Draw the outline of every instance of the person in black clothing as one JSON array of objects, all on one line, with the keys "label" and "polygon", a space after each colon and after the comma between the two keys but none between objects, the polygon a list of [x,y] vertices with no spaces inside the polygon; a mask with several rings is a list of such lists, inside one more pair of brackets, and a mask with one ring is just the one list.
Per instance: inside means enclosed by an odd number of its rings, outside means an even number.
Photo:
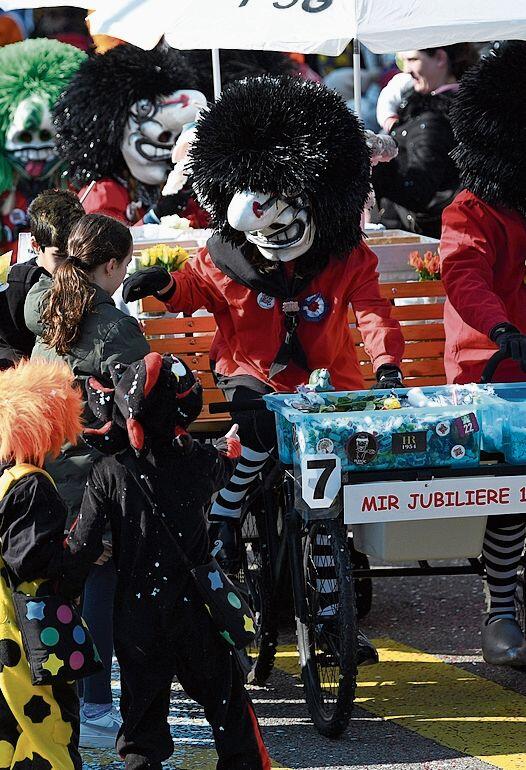
[{"label": "person in black clothing", "polygon": [[404,71],[411,75],[412,81],[405,92],[398,110],[398,120],[390,132],[398,144],[399,152],[397,158],[388,163],[380,163],[372,170],[372,182],[380,213],[380,221],[388,227],[399,228],[440,239],[442,210],[454,199],[459,187],[458,171],[450,155],[455,143],[448,113],[458,90],[458,82],[466,70],[477,62],[477,51],[472,44],[460,43],[444,47],[403,52]]},{"label": "person in black clothing", "polygon": [[0,293],[0,368],[9,367],[22,358],[29,358],[35,342],[35,336],[27,327],[24,320],[24,306],[26,297],[32,287],[42,275],[51,275],[57,266],[65,259],[68,237],[73,226],[85,213],[77,196],[66,190],[46,190],[37,196],[29,206],[28,215],[34,250],[37,252],[37,256],[24,263],[14,264],[9,271],[7,291]]},{"label": "person in black clothing", "polygon": [[187,568],[180,562],[164,527],[169,526],[190,560],[195,566],[209,562],[209,547],[204,510],[213,492],[219,489],[234,469],[229,457],[239,457],[241,446],[233,430],[214,447],[195,442],[185,430],[202,410],[202,390],[187,366],[174,357],[151,353],[132,365],[116,364],[112,369],[113,391],[91,378],[87,383],[88,403],[101,424],[85,431],[85,440],[111,455],[100,460],[91,469],[79,517],[66,540],[70,550],[84,566],[100,556],[107,520],[111,523],[113,554],[118,574],[114,610],[114,644],[121,671],[121,710],[123,722],[117,738],[117,748],[128,770],[158,769],[174,750],[167,720],[172,679],[176,675],[188,695],[200,703],[213,730],[218,756],[217,770],[270,770],[270,763],[250,699],[244,689],[242,675],[230,648],[215,628]]}]

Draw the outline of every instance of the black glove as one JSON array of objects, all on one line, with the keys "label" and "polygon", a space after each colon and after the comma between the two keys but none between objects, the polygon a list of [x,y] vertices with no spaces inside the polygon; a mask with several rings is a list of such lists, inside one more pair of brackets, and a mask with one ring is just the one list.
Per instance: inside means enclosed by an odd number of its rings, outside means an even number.
[{"label": "black glove", "polygon": [[508,323],[501,323],[491,329],[489,336],[492,341],[499,346],[500,350],[507,356],[520,363],[522,370],[526,373],[526,335],[524,335],[515,327]]},{"label": "black glove", "polygon": [[188,204],[188,200],[192,193],[191,188],[187,188],[173,195],[161,196],[157,202],[144,217],[144,221],[148,223],[154,221],[160,222],[161,218],[165,216],[169,216],[174,214],[181,215],[185,210]]},{"label": "black glove", "polygon": [[376,372],[377,383],[371,387],[374,389],[390,389],[403,387],[402,381],[403,377],[401,371],[395,366],[391,364],[385,364],[380,366]]},{"label": "black glove", "polygon": [[[154,296],[165,302],[169,300],[175,291],[175,282],[168,271],[163,267],[158,265],[138,270],[131,275],[123,282],[122,295],[124,302],[136,301],[147,296]],[[173,279],[173,284],[172,289],[162,296],[157,293],[167,288]]]}]

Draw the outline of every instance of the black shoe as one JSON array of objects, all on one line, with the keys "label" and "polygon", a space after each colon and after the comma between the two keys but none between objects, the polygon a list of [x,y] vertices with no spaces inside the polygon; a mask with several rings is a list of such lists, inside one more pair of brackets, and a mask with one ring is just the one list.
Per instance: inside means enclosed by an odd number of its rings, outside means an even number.
[{"label": "black shoe", "polygon": [[360,630],[358,630],[358,635],[357,639],[358,643],[357,660],[358,666],[363,665],[373,665],[379,662],[378,652],[374,646]]},{"label": "black shoe", "polygon": [[235,575],[241,570],[241,531],[239,519],[235,518],[210,519],[208,531],[211,553],[225,572],[230,575]]},{"label": "black shoe", "polygon": [[482,651],[484,660],[488,663],[495,665],[505,665],[518,668],[526,668],[526,640],[517,621],[511,618],[498,618],[489,623],[486,618],[482,628]]}]

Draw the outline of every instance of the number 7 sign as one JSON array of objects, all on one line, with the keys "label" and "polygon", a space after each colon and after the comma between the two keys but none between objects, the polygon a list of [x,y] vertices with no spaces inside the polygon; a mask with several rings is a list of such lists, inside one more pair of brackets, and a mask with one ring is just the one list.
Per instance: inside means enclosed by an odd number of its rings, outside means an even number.
[{"label": "number 7 sign", "polygon": [[313,509],[329,508],[341,488],[341,460],[336,454],[325,454],[323,455],[303,455],[301,461],[302,491],[302,498],[308,506]]}]

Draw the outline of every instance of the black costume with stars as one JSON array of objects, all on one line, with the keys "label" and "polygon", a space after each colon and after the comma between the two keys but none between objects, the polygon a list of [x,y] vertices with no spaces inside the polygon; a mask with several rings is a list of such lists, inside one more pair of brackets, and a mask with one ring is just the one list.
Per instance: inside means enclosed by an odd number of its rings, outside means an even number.
[{"label": "black costume with stars", "polygon": [[0,561],[0,770],[76,770],[83,765],[78,751],[79,710],[75,687],[64,682],[46,686],[35,686],[31,683],[29,666],[24,651],[11,596],[10,582],[17,584],[20,591],[38,597],[58,587],[62,595],[73,597],[80,594],[84,573],[81,565],[74,565],[75,577],[69,573],[73,561],[62,543],[66,517],[66,510],[53,485],[44,475],[33,473],[16,482],[0,502],[0,539],[2,543],[2,557]]},{"label": "black costume with stars", "polygon": [[154,498],[166,521],[185,546],[186,555],[195,565],[208,561],[208,540],[203,509],[214,490],[219,489],[231,472],[231,463],[220,458],[215,448],[195,443],[189,456],[174,448],[165,447],[138,460],[131,451],[99,461],[90,474],[79,519],[69,538],[70,549],[88,563],[100,554],[103,534],[109,517],[113,539],[113,554],[118,574],[114,608],[114,642],[121,673],[121,708],[123,723],[116,745],[128,768],[157,768],[174,750],[167,719],[172,681],[176,675],[187,694],[204,707],[206,717],[212,727],[219,757],[218,770],[262,770],[267,767],[261,757],[259,728],[249,699],[243,688],[242,678],[227,644],[220,638],[186,569],[179,561],[160,521],[152,514],[150,505],[136,479],[146,474],[154,491]]},{"label": "black costume with stars", "polygon": [[209,545],[204,512],[211,497],[232,473],[233,464],[212,446],[193,441],[185,430],[202,408],[201,389],[190,370],[176,358],[152,353],[130,366],[119,365],[111,372],[116,388],[110,391],[92,379],[87,386],[88,404],[102,424],[100,430],[88,429],[85,439],[110,453],[92,466],[78,519],[68,537],[68,548],[83,566],[98,558],[107,524],[111,525],[114,561],[118,572],[114,608],[114,645],[121,672],[121,711],[123,722],[116,742],[128,770],[161,770],[161,762],[172,755],[173,743],[167,721],[172,681],[176,675],[186,693],[204,707],[205,715],[212,728],[219,758],[216,770],[271,770],[251,701],[244,689],[242,676],[230,648],[214,626],[186,566],[181,561],[164,527],[168,526],[192,564],[199,565],[209,562]]}]

